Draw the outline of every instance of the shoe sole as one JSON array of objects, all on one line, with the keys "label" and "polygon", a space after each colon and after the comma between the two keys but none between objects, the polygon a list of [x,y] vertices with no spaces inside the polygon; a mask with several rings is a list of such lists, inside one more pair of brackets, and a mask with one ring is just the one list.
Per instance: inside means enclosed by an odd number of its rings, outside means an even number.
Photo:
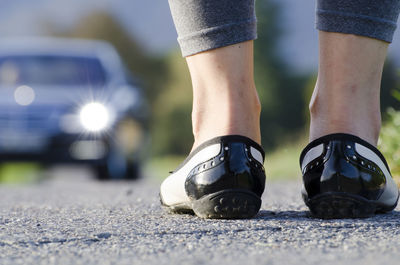
[{"label": "shoe sole", "polygon": [[334,219],[357,218],[364,218],[371,217],[378,213],[384,213],[392,210],[397,206],[383,206],[379,204],[374,201],[371,201],[360,196],[341,192],[329,192],[313,197],[312,199],[306,200],[306,204],[309,208],[312,215],[317,218],[326,219]]},{"label": "shoe sole", "polygon": [[175,213],[181,213],[185,214],[189,213],[193,213],[202,218],[209,219],[246,219],[254,217],[258,212],[261,206],[261,198],[254,193],[245,190],[232,189],[228,190],[224,190],[201,197],[200,199],[194,200],[187,204],[168,206],[169,210]]}]

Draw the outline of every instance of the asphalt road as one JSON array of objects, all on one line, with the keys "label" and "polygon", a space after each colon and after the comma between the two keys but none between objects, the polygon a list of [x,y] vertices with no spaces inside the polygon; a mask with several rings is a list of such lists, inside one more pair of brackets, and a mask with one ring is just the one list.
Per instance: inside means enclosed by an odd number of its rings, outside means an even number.
[{"label": "asphalt road", "polygon": [[61,170],[51,179],[35,185],[20,187],[10,187],[0,186],[0,264],[247,264],[400,264],[400,209],[388,214],[366,219],[348,220],[333,220],[327,221],[310,218],[299,194],[300,182],[279,182],[269,183],[264,198],[261,212],[256,218],[249,220],[205,220],[189,215],[176,215],[167,213],[160,205],[158,199],[158,183],[152,181],[101,183],[88,179],[85,172],[66,170]]}]

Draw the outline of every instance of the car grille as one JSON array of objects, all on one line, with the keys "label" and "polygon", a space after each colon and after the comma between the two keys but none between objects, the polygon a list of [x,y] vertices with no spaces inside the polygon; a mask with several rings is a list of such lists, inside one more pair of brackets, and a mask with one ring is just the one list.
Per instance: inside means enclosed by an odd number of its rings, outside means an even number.
[{"label": "car grille", "polygon": [[22,108],[15,109],[11,108],[7,109],[0,108],[0,127],[3,132],[7,131],[8,133],[13,132],[37,133],[50,135],[55,133],[59,131],[59,118],[62,112],[53,108]]}]

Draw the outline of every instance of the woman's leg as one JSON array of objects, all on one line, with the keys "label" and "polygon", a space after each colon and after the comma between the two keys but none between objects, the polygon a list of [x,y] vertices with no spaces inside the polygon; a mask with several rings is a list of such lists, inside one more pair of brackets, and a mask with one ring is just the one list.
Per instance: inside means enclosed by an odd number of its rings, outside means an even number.
[{"label": "woman's leg", "polygon": [[317,26],[319,30],[320,58],[318,80],[310,104],[311,119],[310,134],[311,143],[303,150],[300,158],[304,184],[303,198],[313,214],[321,218],[366,217],[376,213],[389,211],[396,207],[399,193],[384,157],[376,148],[381,123],[380,104],[380,87],[382,71],[388,45],[392,39],[400,9],[400,0],[387,0],[383,1],[367,0],[317,0]]},{"label": "woman's leg", "polygon": [[388,45],[392,40],[400,8],[400,0],[392,0],[379,1],[371,0],[348,0],[344,1],[328,0],[318,0],[317,11],[317,27],[320,31],[319,36],[320,47],[319,52],[320,59],[318,81],[310,105],[311,118],[310,141],[327,134],[339,132],[355,134],[373,145],[377,144],[380,127],[380,87],[382,71]]},{"label": "woman's leg", "polygon": [[259,123],[260,113],[260,105],[253,78],[253,41],[256,37],[256,22],[254,6],[254,0],[169,0],[170,6],[178,34],[178,38],[183,54],[186,58],[193,84],[193,110],[192,114],[193,132],[195,141],[191,153],[185,161],[162,183],[160,193],[162,204],[174,211],[192,211],[202,218],[248,218],[256,215],[261,205],[261,196],[264,190],[265,176],[263,167],[264,153],[260,145],[261,140]]},{"label": "woman's leg", "polygon": [[193,84],[193,107],[192,118],[194,138],[195,138],[194,148],[206,141],[217,136],[228,135],[241,135],[249,137],[260,144],[261,140],[260,131],[260,105],[253,77],[253,41],[248,41],[243,43],[235,44],[230,46],[208,51],[188,57],[187,60]]},{"label": "woman's leg", "polygon": [[348,133],[358,136],[376,146],[378,139],[381,119],[380,110],[380,86],[383,66],[387,51],[388,43],[380,40],[354,35],[320,31],[319,36],[320,49],[319,54],[320,58],[318,80],[310,104],[311,121],[310,128],[310,141],[314,140],[322,136],[333,133]]},{"label": "woman's leg", "polygon": [[194,94],[192,120],[193,132],[195,140],[193,149],[205,141],[217,136],[237,134],[246,136],[260,143],[260,133],[259,124],[260,106],[254,83],[253,72],[253,44],[252,40],[256,38],[256,21],[254,7],[254,0],[169,0],[170,6],[178,34],[178,40],[180,44],[183,56],[186,57],[192,80]]}]

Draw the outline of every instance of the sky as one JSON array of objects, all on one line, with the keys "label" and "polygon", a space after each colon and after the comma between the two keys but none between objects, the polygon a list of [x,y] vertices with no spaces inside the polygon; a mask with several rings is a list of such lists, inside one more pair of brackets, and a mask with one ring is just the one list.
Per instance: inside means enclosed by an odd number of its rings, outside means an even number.
[{"label": "sky", "polygon": [[[0,0],[0,38],[9,36],[22,35],[34,36],[44,34],[43,26],[45,21],[57,27],[71,27],[83,16],[98,9],[107,11],[113,15],[119,20],[129,33],[151,52],[161,54],[173,49],[177,49],[176,34],[170,14],[167,0],[153,0],[147,1],[129,0],[14,0]],[[280,0],[282,7],[282,24],[285,34],[280,42],[281,54],[293,69],[302,72],[316,71],[318,59],[317,32],[314,28],[314,10],[315,0]],[[396,33],[394,42],[391,46],[389,54],[400,66],[400,28]]]},{"label": "sky", "polygon": [[55,26],[60,27],[71,27],[83,16],[91,12],[98,10],[105,10],[113,15],[125,26],[126,30],[141,41],[143,45],[153,52],[164,51],[168,50],[176,46],[176,34],[170,14],[167,0],[153,0],[149,1],[125,0],[16,0],[10,1],[4,0],[0,0],[0,32],[1,36],[18,36],[23,35],[34,36],[44,34],[43,27],[44,22],[49,22]]}]

